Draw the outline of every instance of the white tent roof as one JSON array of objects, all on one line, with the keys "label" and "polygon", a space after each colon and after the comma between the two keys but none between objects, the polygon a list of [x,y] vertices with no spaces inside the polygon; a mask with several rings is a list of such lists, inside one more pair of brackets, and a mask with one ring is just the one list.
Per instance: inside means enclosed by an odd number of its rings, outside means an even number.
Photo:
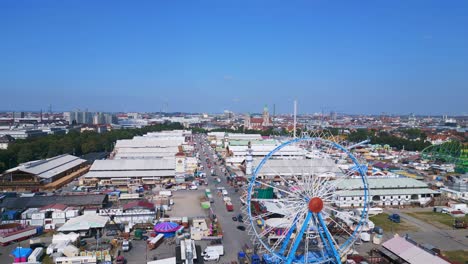
[{"label": "white tent roof", "polygon": [[174,177],[175,175],[175,170],[158,170],[142,171],[135,170],[131,171],[92,171],[88,172],[85,176],[85,178],[131,178],[138,177],[136,178],[143,177]]},{"label": "white tent roof", "polygon": [[54,234],[52,238],[52,243],[58,243],[62,242],[67,241],[75,242],[79,237],[80,235],[77,233],[72,232],[68,234],[61,233],[55,234]]},{"label": "white tent roof", "polygon": [[265,225],[269,227],[281,228],[285,228],[289,226],[290,226],[292,221],[286,218],[270,218],[266,220],[265,221]]},{"label": "white tent roof", "polygon": [[49,159],[33,161],[21,164],[17,167],[11,169],[5,172],[22,171],[36,175],[41,178],[50,178],[63,172],[70,169],[80,165],[86,163],[86,160],[77,157],[72,155],[65,154],[63,155],[57,156]]},{"label": "white tent roof", "polygon": [[106,225],[108,221],[108,217],[105,217],[94,214],[86,214],[71,219],[64,224],[64,225],[57,230],[61,232],[66,231],[81,231],[88,230],[92,228],[102,228]]},{"label": "white tent roof", "polygon": [[149,170],[168,170],[175,169],[175,158],[170,158],[166,159],[146,160],[148,159],[140,160],[127,159],[111,160],[96,160],[91,167],[90,171],[127,171],[138,170],[142,171]]}]

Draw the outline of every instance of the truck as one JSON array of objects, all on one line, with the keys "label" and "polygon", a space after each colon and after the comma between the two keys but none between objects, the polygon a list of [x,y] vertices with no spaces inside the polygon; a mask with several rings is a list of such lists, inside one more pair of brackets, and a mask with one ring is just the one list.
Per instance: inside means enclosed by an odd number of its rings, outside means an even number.
[{"label": "truck", "polygon": [[220,256],[223,256],[224,254],[224,247],[221,243],[220,245],[215,245],[207,246],[204,251],[203,251],[201,255],[203,256],[213,251],[217,252]]},{"label": "truck", "polygon": [[233,204],[230,202],[226,202],[226,207],[227,211],[233,211],[234,209]]},{"label": "truck", "polygon": [[400,215],[398,214],[393,214],[389,215],[388,219],[393,222],[396,223],[400,223]]}]

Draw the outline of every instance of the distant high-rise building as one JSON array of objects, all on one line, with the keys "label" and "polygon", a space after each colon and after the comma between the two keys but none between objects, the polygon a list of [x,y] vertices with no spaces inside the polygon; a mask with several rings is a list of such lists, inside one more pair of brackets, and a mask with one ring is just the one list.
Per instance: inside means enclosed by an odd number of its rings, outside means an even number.
[{"label": "distant high-rise building", "polygon": [[116,124],[117,122],[117,118],[115,115],[108,113],[95,113],[93,117],[93,124]]},{"label": "distant high-rise building", "polygon": [[86,111],[75,110],[77,111],[64,112],[64,119],[70,124],[74,123],[81,124],[91,124],[96,123],[96,120],[95,113],[94,113]]},{"label": "distant high-rise building", "polygon": [[23,112],[14,112],[13,114],[13,118],[23,118],[25,117],[25,113]]}]

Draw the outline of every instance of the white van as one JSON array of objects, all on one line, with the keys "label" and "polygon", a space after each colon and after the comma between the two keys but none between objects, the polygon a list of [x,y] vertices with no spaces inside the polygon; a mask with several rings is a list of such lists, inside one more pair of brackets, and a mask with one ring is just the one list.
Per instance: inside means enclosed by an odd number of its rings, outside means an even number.
[{"label": "white van", "polygon": [[204,258],[205,261],[218,261],[220,257],[220,255],[215,251],[208,251],[210,252],[206,252],[206,253],[203,258]]}]

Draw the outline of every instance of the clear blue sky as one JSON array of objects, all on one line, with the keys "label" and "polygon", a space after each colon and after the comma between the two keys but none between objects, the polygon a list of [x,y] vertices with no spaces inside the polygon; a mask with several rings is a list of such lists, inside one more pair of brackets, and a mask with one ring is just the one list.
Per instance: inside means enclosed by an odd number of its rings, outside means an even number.
[{"label": "clear blue sky", "polygon": [[50,103],[57,112],[78,108],[99,111],[159,111],[166,101],[169,111],[218,112],[228,109],[238,112],[260,112],[265,104],[276,105],[277,112],[292,112],[292,99],[298,98],[300,113],[331,111],[354,113],[382,113],[459,114],[468,113],[468,1],[407,1],[251,1],[90,1],[2,0],[0,4],[0,86],[2,110],[36,110],[47,108]]}]

